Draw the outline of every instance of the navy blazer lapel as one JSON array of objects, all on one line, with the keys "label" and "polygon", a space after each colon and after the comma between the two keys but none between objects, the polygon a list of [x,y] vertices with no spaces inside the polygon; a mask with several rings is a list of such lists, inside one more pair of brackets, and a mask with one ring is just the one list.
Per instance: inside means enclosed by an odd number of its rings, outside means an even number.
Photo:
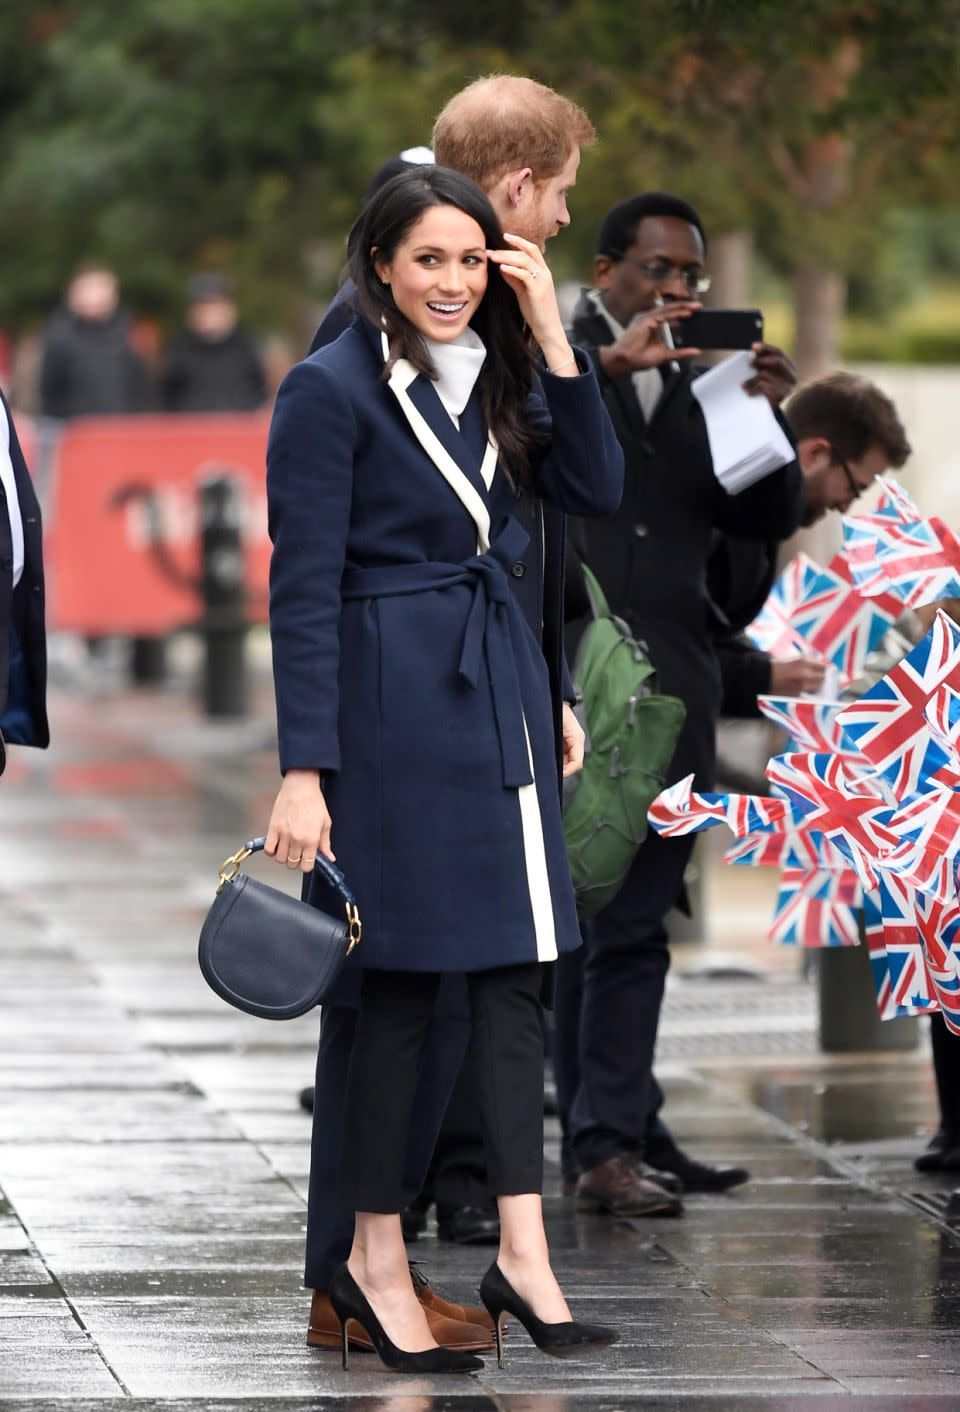
[{"label": "navy blazer lapel", "polygon": [[[486,497],[488,492],[480,474],[480,464],[486,445],[486,435],[478,454],[474,454],[471,437],[469,441],[453,422],[430,379],[421,374],[412,382],[407,390],[410,399],[444,448],[482,496]],[[470,402],[464,414],[470,411]],[[475,393],[469,401],[474,401]]]},{"label": "navy blazer lapel", "polygon": [[475,387],[459,420],[460,424],[459,434],[464,442],[467,455],[475,461],[478,469],[483,461],[489,442],[488,430],[482,409],[480,393]]}]

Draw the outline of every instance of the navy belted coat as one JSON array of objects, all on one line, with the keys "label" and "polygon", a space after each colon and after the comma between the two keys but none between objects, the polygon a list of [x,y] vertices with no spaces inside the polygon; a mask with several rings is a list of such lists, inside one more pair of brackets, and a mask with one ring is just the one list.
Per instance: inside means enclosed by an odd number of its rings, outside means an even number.
[{"label": "navy belted coat", "polygon": [[[333,821],[333,850],[359,900],[365,934],[356,961],[366,968],[459,972],[553,958],[580,941],[562,834],[549,681],[537,624],[525,617],[509,584],[529,541],[512,488],[486,433],[476,390],[456,427],[429,381],[403,360],[384,378],[384,336],[359,317],[341,337],[293,368],[279,390],[269,439],[267,483],[272,551],[270,611],[281,767],[319,770]],[[550,435],[535,461],[536,495],[578,516],[611,513],[622,490],[622,457],[588,359],[578,377],[543,376],[529,403],[530,421]]]}]

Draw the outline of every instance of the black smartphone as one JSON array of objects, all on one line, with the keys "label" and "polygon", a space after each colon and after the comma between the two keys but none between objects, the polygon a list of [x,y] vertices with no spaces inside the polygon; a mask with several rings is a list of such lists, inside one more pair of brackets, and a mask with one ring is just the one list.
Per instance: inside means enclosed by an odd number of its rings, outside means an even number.
[{"label": "black smartphone", "polygon": [[705,309],[678,320],[670,326],[676,348],[689,347],[710,350],[748,350],[754,343],[763,340],[763,315],[759,309]]}]

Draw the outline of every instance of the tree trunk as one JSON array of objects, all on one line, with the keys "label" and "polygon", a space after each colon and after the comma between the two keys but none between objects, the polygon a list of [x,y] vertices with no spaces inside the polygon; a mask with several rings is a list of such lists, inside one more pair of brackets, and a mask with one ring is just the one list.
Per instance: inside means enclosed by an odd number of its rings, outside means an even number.
[{"label": "tree trunk", "polygon": [[838,362],[840,323],[845,306],[846,286],[844,278],[835,272],[811,262],[799,262],[794,277],[795,357],[800,379],[805,380],[835,368]]},{"label": "tree trunk", "polygon": [[754,240],[752,231],[743,229],[730,231],[711,238],[709,253],[709,264],[712,281],[706,302],[714,308],[739,308],[748,307],[751,299],[754,247]]}]

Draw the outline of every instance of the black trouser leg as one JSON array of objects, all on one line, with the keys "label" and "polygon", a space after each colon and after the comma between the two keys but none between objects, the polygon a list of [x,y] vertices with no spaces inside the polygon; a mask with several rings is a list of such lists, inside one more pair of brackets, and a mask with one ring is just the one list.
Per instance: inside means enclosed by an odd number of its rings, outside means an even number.
[{"label": "black trouser leg", "polygon": [[576,1160],[583,1171],[623,1152],[642,1157],[650,1112],[654,1106],[653,1065],[658,1024],[669,960],[665,917],[678,896],[692,845],[692,838],[664,839],[652,832],[639,850],[625,884],[609,906],[594,919],[586,937],[579,1043],[580,1082],[571,1107],[570,1123]]},{"label": "black trouser leg", "polygon": [[[420,1060],[439,981],[437,974],[366,972],[345,1098],[346,1114],[338,1190],[340,1201],[360,1211],[399,1213],[405,1200],[404,1162]],[[469,974],[468,980],[480,1102],[491,1189],[498,1195],[541,1191],[543,1162],[542,1111],[543,1031],[538,963]]]},{"label": "black trouser leg", "polygon": [[930,1015],[933,1061],[942,1126],[954,1142],[960,1143],[960,1037],[949,1030],[941,1014],[936,1012]]},{"label": "black trouser leg", "polygon": [[484,1207],[490,1200],[483,1130],[480,1114],[479,1080],[475,1054],[475,1045],[471,1042],[449,1101],[436,1143],[433,1160],[424,1185],[424,1192],[435,1200],[440,1208]]},{"label": "black trouser leg", "polygon": [[[305,1283],[309,1289],[326,1290],[333,1271],[348,1258],[354,1227],[353,1206],[339,1199],[338,1178],[343,1144],[347,1080],[358,1012],[355,1007],[327,1005],[322,1012],[316,1080],[307,1223]],[[421,1189],[452,1087],[461,1066],[469,1034],[470,1023],[466,987],[462,977],[445,977],[442,985],[447,987],[430,1024],[422,1057],[407,1142],[402,1205],[408,1204]]]},{"label": "black trouser leg", "polygon": [[543,1192],[543,1090],[544,1028],[541,995],[542,971],[536,962],[470,973],[468,977],[473,1029],[473,1050],[487,1159],[488,1182],[491,1192],[498,1196]]},{"label": "black trouser leg", "polygon": [[404,1168],[420,1066],[440,980],[438,973],[427,973],[366,970],[363,975],[360,1007],[346,1085],[344,1135],[338,1187],[341,1202],[363,1212],[398,1213],[404,1206]]},{"label": "black trouser leg", "polygon": [[[556,989],[554,1011],[554,1039],[553,1058],[559,1116],[562,1130],[561,1163],[564,1180],[572,1180],[578,1174],[579,1166],[573,1150],[571,1127],[571,1110],[580,1081],[579,1053],[584,951],[582,946],[575,951],[563,953],[558,959],[556,970]],[[581,933],[586,935],[589,921],[581,921]]]},{"label": "black trouser leg", "polygon": [[353,1210],[339,1201],[337,1194],[337,1176],[341,1154],[344,1111],[344,1095],[357,1015],[356,1009],[339,1006],[325,1006],[322,1011],[315,1087],[308,1202],[305,1270],[305,1284],[309,1289],[326,1290],[333,1271],[346,1260],[352,1241],[354,1222]]}]

